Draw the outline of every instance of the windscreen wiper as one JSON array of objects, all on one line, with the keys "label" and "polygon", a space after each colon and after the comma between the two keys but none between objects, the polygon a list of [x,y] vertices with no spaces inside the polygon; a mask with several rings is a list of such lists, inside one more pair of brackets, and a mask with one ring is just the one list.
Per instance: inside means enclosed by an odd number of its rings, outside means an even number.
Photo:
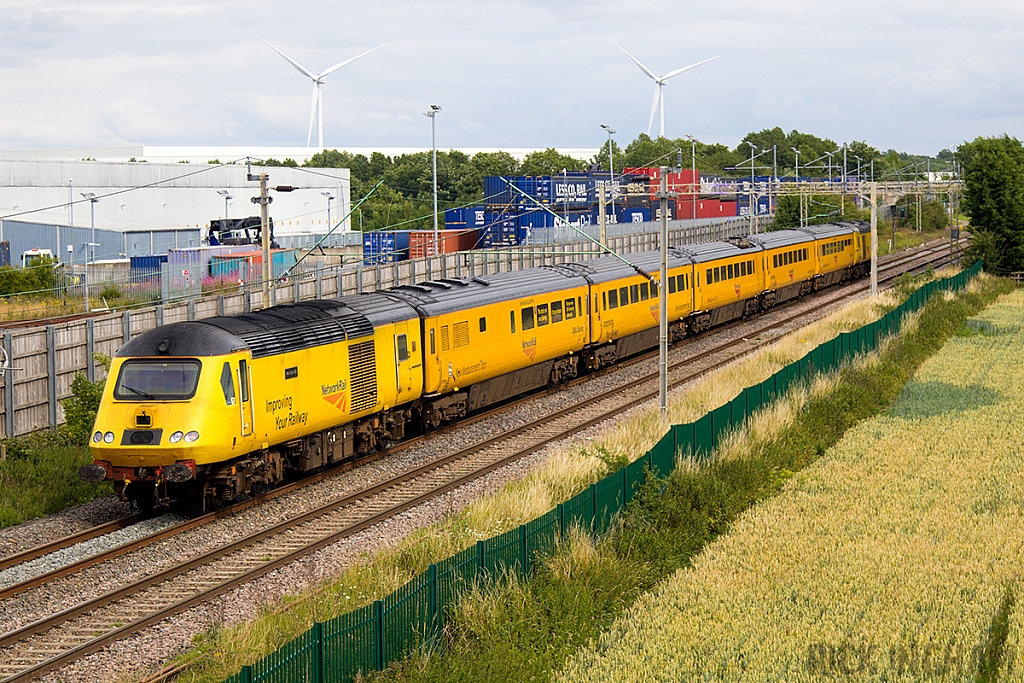
[{"label": "windscreen wiper", "polygon": [[125,389],[150,400],[155,400],[154,396],[148,393],[130,386],[123,384],[121,386]]}]

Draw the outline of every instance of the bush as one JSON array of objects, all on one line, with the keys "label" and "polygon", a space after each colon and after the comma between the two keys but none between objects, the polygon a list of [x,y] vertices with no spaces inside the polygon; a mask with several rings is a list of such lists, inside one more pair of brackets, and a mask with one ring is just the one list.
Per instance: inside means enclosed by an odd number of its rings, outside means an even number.
[{"label": "bush", "polygon": [[[66,422],[60,429],[60,434],[66,443],[73,446],[88,446],[90,435],[95,422],[100,402],[105,385],[105,380],[89,381],[85,375],[78,373],[73,380],[71,386],[72,396],[63,401]],[[110,359],[102,354],[94,354],[95,361],[109,371]]]}]

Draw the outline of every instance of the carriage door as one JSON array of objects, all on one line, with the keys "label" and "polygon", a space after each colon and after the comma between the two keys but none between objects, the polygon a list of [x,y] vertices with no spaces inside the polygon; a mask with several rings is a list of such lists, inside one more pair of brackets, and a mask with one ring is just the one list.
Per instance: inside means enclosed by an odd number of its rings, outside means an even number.
[{"label": "carriage door", "polygon": [[397,396],[402,399],[409,395],[412,389],[412,382],[413,376],[411,364],[410,340],[408,336],[408,323],[396,323],[394,330],[394,350]]},{"label": "carriage door", "polygon": [[238,366],[239,394],[240,402],[239,400],[241,423],[241,432],[242,436],[250,436],[253,431],[253,408],[251,398],[251,388],[248,362],[244,359],[240,359]]}]

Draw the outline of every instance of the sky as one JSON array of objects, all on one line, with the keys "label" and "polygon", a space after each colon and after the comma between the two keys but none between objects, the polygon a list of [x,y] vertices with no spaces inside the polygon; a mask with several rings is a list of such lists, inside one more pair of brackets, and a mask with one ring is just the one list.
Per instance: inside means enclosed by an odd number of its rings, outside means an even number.
[{"label": "sky", "polygon": [[162,2],[83,0],[68,3],[0,0],[0,150],[130,145],[305,145],[312,84],[257,37],[262,37],[315,73],[384,42],[386,46],[328,76],[323,89],[325,147],[430,147],[430,123],[422,114],[433,102],[443,107],[436,120],[438,148],[599,147],[607,138],[599,124],[611,125],[623,146],[647,129],[654,84],[611,42],[612,38],[658,75],[722,53],[723,57],[671,79],[665,89],[666,134],[735,146],[747,132],[778,126],[842,141],[863,140],[876,147],[929,155],[977,136],[1008,134],[1024,138],[1024,3],[999,0],[858,1],[694,2],[615,0],[262,1]]}]

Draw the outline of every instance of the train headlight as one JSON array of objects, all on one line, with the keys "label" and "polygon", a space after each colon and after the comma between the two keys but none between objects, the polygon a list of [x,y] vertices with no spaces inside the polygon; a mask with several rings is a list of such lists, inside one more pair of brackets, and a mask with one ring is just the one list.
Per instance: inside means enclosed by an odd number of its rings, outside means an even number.
[{"label": "train headlight", "polygon": [[103,439],[105,443],[109,444],[113,443],[114,439],[114,434],[112,431],[108,431],[103,435]]},{"label": "train headlight", "polygon": [[98,443],[103,439],[103,435],[102,432],[98,431],[93,435],[92,440],[94,443]]},{"label": "train headlight", "polygon": [[189,443],[195,442],[199,437],[198,431],[190,431],[184,435],[184,440]]},{"label": "train headlight", "polygon": [[179,431],[175,431],[169,438],[169,442],[173,444],[173,443],[177,443],[182,440],[184,436],[183,432]]}]

